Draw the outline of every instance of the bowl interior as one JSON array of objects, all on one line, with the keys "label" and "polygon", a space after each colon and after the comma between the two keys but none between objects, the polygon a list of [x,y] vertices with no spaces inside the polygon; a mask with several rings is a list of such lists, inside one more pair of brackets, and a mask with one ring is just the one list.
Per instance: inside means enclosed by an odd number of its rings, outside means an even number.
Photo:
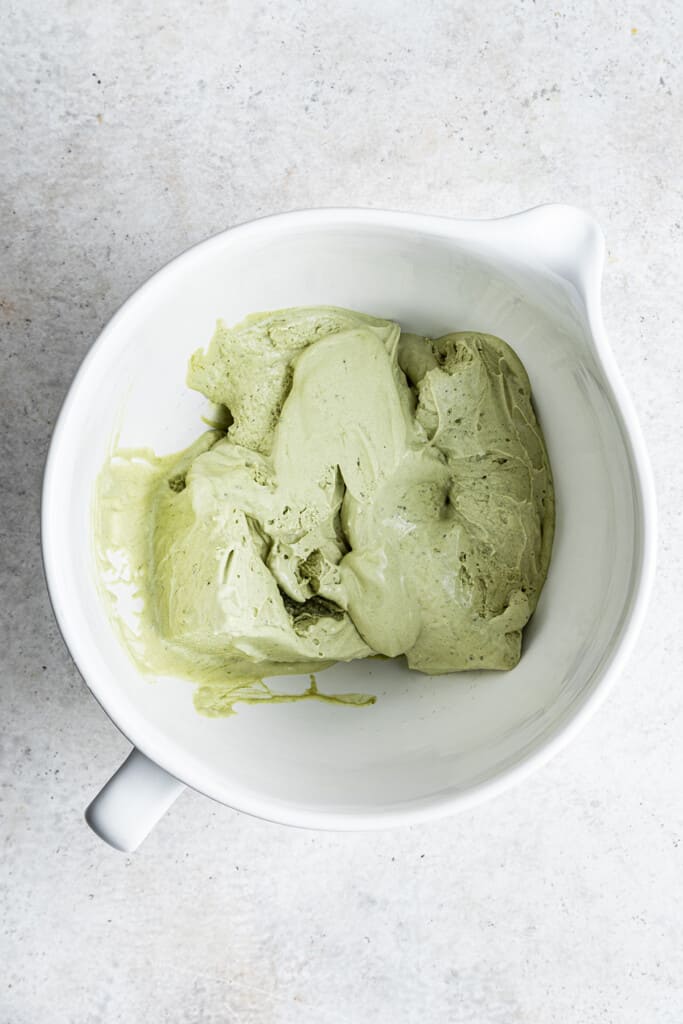
[{"label": "bowl interior", "polygon": [[[574,293],[561,281],[488,251],[486,245],[463,244],[437,220],[433,226],[292,218],[261,222],[210,240],[168,266],[132,298],[107,329],[78,376],[56,433],[46,491],[46,563],[55,607],[71,651],[92,690],[128,737],[175,775],[227,803],[286,822],[342,824],[369,816],[410,817],[494,778],[547,743],[588,698],[619,641],[637,581],[639,530],[637,495],[621,418]],[[210,339],[217,317],[233,323],[252,311],[316,303],[338,305],[397,320],[408,329],[435,335],[451,330],[476,329],[499,335],[513,345],[528,369],[554,472],[557,503],[557,532],[549,576],[540,604],[527,632],[522,663],[512,673],[469,673],[433,679],[408,672],[401,662],[368,661],[334,668],[318,675],[321,690],[374,692],[379,698],[373,707],[343,707],[317,702],[240,708],[235,718],[205,719],[193,710],[191,684],[169,678],[150,683],[139,676],[119,642],[97,593],[90,544],[92,487],[116,431],[123,445],[152,445],[160,454],[184,446],[203,429],[204,399],[185,388],[188,354]],[[302,679],[281,679],[272,684],[288,690],[301,687]]]}]

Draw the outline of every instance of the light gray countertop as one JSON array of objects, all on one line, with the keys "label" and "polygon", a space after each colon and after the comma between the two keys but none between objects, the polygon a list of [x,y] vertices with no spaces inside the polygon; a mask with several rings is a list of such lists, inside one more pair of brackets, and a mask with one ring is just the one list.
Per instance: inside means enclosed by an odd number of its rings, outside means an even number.
[{"label": "light gray countertop", "polygon": [[[672,0],[654,4],[537,3],[253,2],[156,3],[10,0],[2,14],[2,268],[0,276],[2,463],[2,726],[0,1024],[84,1024],[149,1021],[261,1024],[423,1024],[679,1024],[683,1018],[683,533],[682,73],[683,8]],[[82,822],[82,809],[128,749],[81,682],[53,623],[41,572],[38,523],[39,485],[50,432],[74,371],[105,322],[126,296],[175,253],[226,226],[270,212],[321,205],[365,205],[478,217],[507,214],[545,201],[571,202],[592,210],[606,231],[605,318],[620,367],[638,409],[654,464],[661,513],[658,579],[646,625],[623,679],[581,737],[531,780],[486,805],[444,822],[381,834],[318,834],[263,824],[186,792],[135,856],[117,854],[96,840]]]}]

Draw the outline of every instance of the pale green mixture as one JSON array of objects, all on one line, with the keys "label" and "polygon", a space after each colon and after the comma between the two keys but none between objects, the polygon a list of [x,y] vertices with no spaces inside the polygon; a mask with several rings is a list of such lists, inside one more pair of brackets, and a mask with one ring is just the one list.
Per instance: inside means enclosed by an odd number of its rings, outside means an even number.
[{"label": "pale green mixture", "polygon": [[[554,506],[551,474],[524,367],[508,345],[491,335],[463,332],[433,340],[401,332],[397,324],[337,308],[315,307],[256,314],[230,330],[220,322],[209,348],[191,357],[187,384],[229,411],[227,431],[210,430],[186,451],[160,458],[147,450],[117,450],[101,472],[95,503],[95,541],[102,579],[115,607],[121,582],[135,592],[135,625],[116,615],[137,664],[150,673],[179,675],[201,683],[194,703],[207,714],[229,713],[236,700],[293,699],[270,692],[263,677],[302,672],[374,654],[406,657],[410,668],[432,674],[472,669],[510,669],[519,661],[523,628],[535,608],[547,571],[553,538]],[[370,699],[349,693],[336,699],[358,704]],[[325,699],[313,683],[306,695]]]}]

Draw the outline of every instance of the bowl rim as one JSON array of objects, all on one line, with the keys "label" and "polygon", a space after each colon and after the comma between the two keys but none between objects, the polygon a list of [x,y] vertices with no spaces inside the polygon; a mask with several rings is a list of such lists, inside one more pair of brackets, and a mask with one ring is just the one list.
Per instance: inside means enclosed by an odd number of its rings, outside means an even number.
[{"label": "bowl rim", "polygon": [[[332,207],[300,210],[260,217],[229,228],[196,243],[163,265],[127,298],[104,326],[82,361],[67,392],[56,421],[45,462],[41,499],[41,551],[49,598],[61,635],[87,687],[118,730],[138,749],[176,779],[199,792],[233,808],[265,820],[299,827],[347,831],[387,828],[433,820],[473,806],[517,784],[565,748],[605,700],[630,655],[643,621],[654,582],[657,525],[654,481],[641,429],[630,397],[621,378],[603,323],[600,296],[604,242],[595,220],[578,208],[557,204],[548,204],[502,218],[475,220],[377,209]],[[591,686],[547,735],[495,775],[465,789],[456,788],[389,807],[358,811],[328,810],[260,796],[217,778],[215,772],[190,760],[185,750],[160,732],[154,737],[141,715],[122,715],[116,704],[116,690],[90,672],[87,647],[76,633],[61,591],[58,548],[55,542],[50,507],[58,486],[59,468],[68,423],[77,410],[87,379],[121,324],[161,280],[213,248],[285,227],[309,229],[338,226],[391,227],[450,238],[465,247],[487,248],[489,228],[531,216],[558,216],[558,211],[565,217],[580,219],[596,233],[597,251],[591,265],[584,268],[585,288],[579,290],[596,356],[612,393],[633,474],[640,540],[639,558],[634,563],[634,582],[620,632],[613,647],[594,674]],[[553,270],[531,256],[516,262],[552,277]],[[499,244],[495,253],[506,259],[505,247]]]}]

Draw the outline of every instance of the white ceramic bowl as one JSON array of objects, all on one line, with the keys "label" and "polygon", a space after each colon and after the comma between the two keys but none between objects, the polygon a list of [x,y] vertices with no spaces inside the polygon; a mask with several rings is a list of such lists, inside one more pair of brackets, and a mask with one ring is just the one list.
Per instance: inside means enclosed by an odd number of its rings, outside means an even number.
[{"label": "white ceramic bowl", "polygon": [[[44,561],[52,601],[63,635],[86,682],[109,716],[138,749],[89,808],[89,822],[108,842],[132,849],[185,784],[240,810],[292,825],[342,829],[373,828],[415,822],[452,812],[497,792],[546,759],[586,720],[621,669],[643,615],[654,567],[655,505],[650,472],[638,425],[605,337],[598,300],[604,243],[595,221],[575,208],[549,205],[503,220],[476,222],[367,210],[320,210],[291,213],[251,222],[205,241],[167,265],[127,301],[94,344],[74,382],[57,424],[47,464],[43,500]],[[409,330],[435,335],[468,328],[497,334],[513,345],[528,369],[554,472],[558,525],[548,582],[526,635],[522,661],[512,673],[471,673],[433,679],[410,673],[400,663],[371,661],[336,667],[319,676],[322,689],[365,691],[379,696],[374,707],[357,709],[316,702],[241,708],[233,719],[206,719],[193,711],[191,685],[179,680],[148,681],[140,677],[118,639],[97,591],[90,543],[92,489],[115,430],[123,443],[172,452],[196,437],[205,402],[184,385],[188,355],[210,339],[217,317],[231,323],[256,310],[329,303],[396,320]]]}]

